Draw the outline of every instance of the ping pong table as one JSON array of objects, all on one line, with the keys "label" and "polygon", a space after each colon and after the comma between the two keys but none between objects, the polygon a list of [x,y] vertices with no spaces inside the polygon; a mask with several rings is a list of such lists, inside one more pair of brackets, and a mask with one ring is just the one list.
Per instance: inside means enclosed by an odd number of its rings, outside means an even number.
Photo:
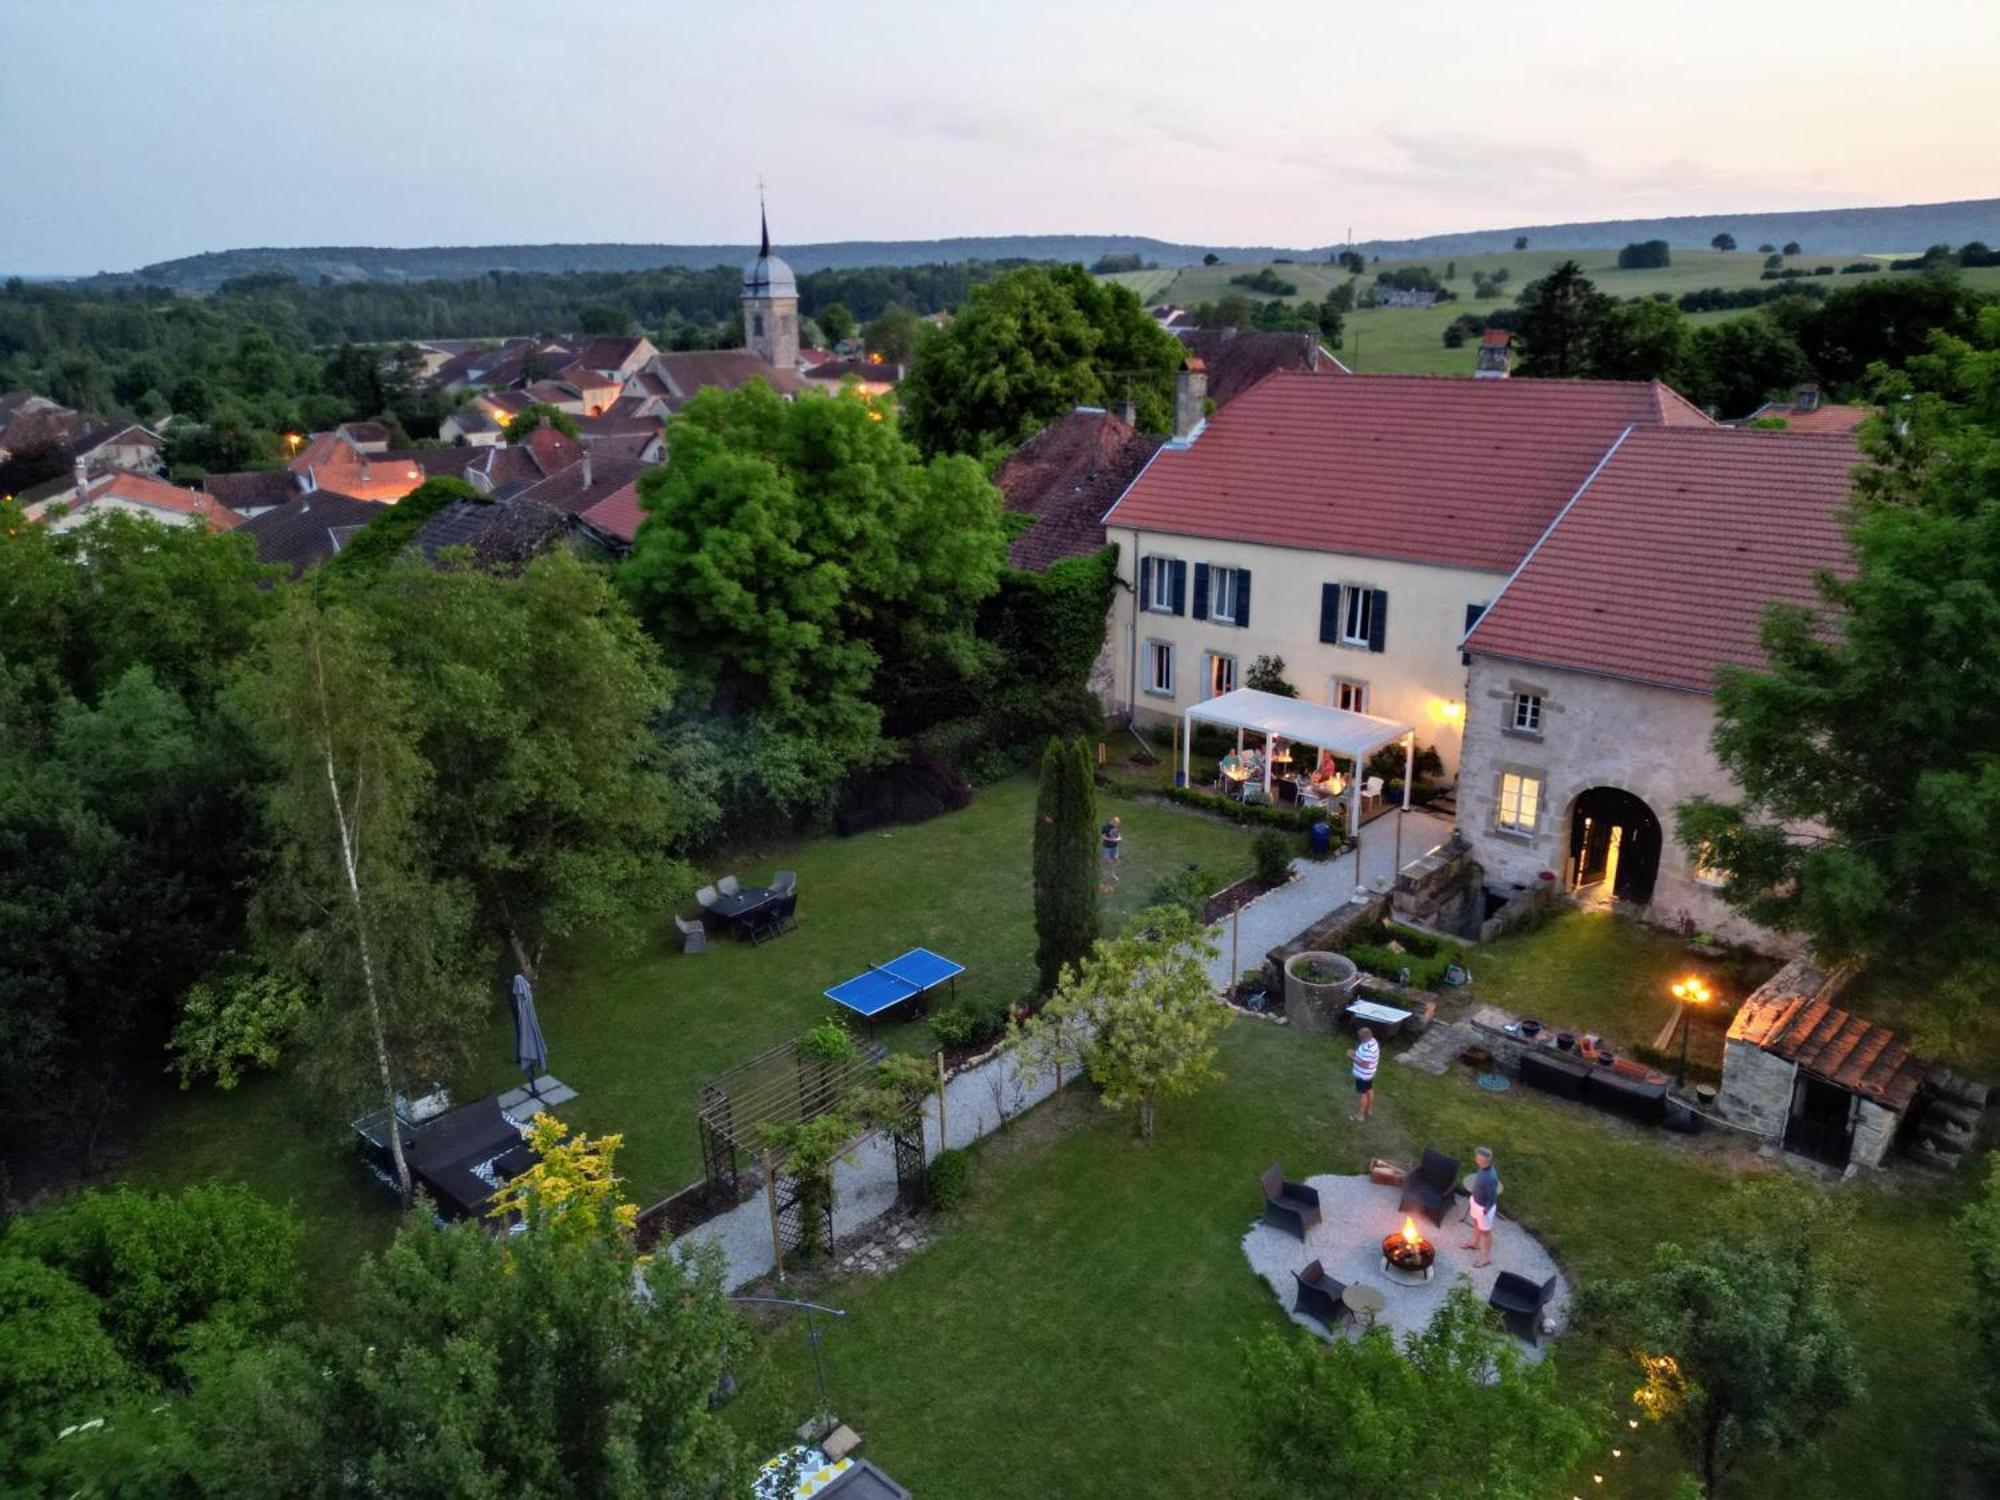
[{"label": "ping pong table", "polygon": [[955,978],[965,967],[920,946],[910,950],[882,965],[871,965],[868,970],[825,991],[826,997],[872,1024],[887,1013],[924,996],[941,985],[951,983],[955,995]]}]

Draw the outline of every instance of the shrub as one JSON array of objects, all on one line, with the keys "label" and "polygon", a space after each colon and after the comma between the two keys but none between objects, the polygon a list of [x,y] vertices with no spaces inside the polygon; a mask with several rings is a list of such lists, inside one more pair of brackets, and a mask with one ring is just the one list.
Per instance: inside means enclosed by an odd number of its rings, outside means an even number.
[{"label": "shrub", "polygon": [[797,1047],[801,1056],[828,1063],[844,1062],[854,1057],[857,1051],[853,1038],[837,1020],[829,1020],[808,1030],[800,1040]]},{"label": "shrub", "polygon": [[997,1039],[1005,1031],[1009,1010],[1007,1002],[994,998],[963,999],[933,1014],[930,1021],[933,1038],[940,1049],[947,1051],[978,1047]]},{"label": "shrub", "polygon": [[1189,865],[1159,880],[1148,895],[1146,906],[1172,906],[1182,908],[1199,920],[1209,895],[1210,881],[1197,866]]},{"label": "shrub", "polygon": [[1294,843],[1276,828],[1266,828],[1258,833],[1252,841],[1252,855],[1256,877],[1262,884],[1273,885],[1280,884],[1289,878],[1291,856]]},{"label": "shrub", "polygon": [[1670,250],[1668,242],[1661,238],[1646,241],[1630,243],[1621,249],[1617,258],[1617,265],[1622,269],[1664,268],[1670,264]]},{"label": "shrub", "polygon": [[951,1211],[963,1203],[970,1189],[972,1163],[970,1153],[964,1149],[952,1148],[941,1151],[925,1168],[926,1194],[931,1207],[939,1211]]},{"label": "shrub", "polygon": [[[1428,990],[1439,987],[1449,966],[1463,962],[1464,949],[1457,943],[1398,924],[1383,922],[1368,930],[1363,940],[1345,943],[1341,951],[1365,972],[1396,981],[1406,969],[1411,987]],[[1392,941],[1402,945],[1399,953],[1387,946]]]},{"label": "shrub", "polygon": [[923,746],[912,746],[899,763],[862,772],[844,787],[840,807],[835,816],[836,831],[845,837],[887,824],[914,823],[968,806],[972,795],[970,785],[939,756]]},{"label": "shrub", "polygon": [[975,1023],[969,1012],[957,1005],[933,1012],[929,1023],[934,1042],[939,1049],[948,1052],[959,1050],[972,1044]]},{"label": "shrub", "polygon": [[1334,828],[1337,839],[1344,836],[1345,809],[1304,809],[1243,803],[1195,788],[1175,787],[1165,793],[1176,802],[1226,817],[1240,824],[1260,824],[1268,827],[1308,832],[1314,823],[1326,821]]}]

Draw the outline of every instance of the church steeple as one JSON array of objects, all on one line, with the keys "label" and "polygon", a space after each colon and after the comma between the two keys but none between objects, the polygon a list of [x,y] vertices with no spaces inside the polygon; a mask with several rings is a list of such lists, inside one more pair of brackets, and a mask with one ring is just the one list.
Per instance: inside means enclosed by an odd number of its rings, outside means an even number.
[{"label": "church steeple", "polygon": [[763,188],[760,180],[760,249],[757,258],[746,268],[741,292],[746,350],[783,370],[796,367],[798,359],[797,281],[788,265],[772,253]]},{"label": "church steeple", "polygon": [[771,245],[768,227],[768,221],[762,186],[760,182],[760,225],[761,231],[760,258],[768,258],[771,253]]}]

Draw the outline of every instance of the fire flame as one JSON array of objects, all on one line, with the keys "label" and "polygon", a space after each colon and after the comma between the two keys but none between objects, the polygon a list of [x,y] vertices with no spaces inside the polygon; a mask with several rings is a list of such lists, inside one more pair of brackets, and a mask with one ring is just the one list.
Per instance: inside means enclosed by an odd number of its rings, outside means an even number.
[{"label": "fire flame", "polygon": [[1423,1242],[1411,1216],[1406,1216],[1401,1233],[1402,1240],[1413,1249]]}]

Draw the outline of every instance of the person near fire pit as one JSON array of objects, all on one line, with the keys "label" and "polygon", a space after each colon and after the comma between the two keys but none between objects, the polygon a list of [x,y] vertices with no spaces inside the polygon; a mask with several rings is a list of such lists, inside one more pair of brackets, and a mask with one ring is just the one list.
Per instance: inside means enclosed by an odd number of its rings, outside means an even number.
[{"label": "person near fire pit", "polygon": [[1475,1251],[1474,1267],[1484,1267],[1492,1261],[1493,1227],[1501,1184],[1495,1169],[1493,1151],[1485,1146],[1475,1147],[1474,1158],[1477,1168],[1471,1179],[1471,1200],[1469,1211],[1473,1229],[1473,1241],[1462,1248]]},{"label": "person near fire pit", "polygon": [[1371,1117],[1374,1098],[1374,1080],[1379,1065],[1380,1047],[1368,1026],[1359,1027],[1357,1045],[1347,1051],[1352,1065],[1352,1075],[1358,1099],[1354,1121],[1364,1123]]}]

